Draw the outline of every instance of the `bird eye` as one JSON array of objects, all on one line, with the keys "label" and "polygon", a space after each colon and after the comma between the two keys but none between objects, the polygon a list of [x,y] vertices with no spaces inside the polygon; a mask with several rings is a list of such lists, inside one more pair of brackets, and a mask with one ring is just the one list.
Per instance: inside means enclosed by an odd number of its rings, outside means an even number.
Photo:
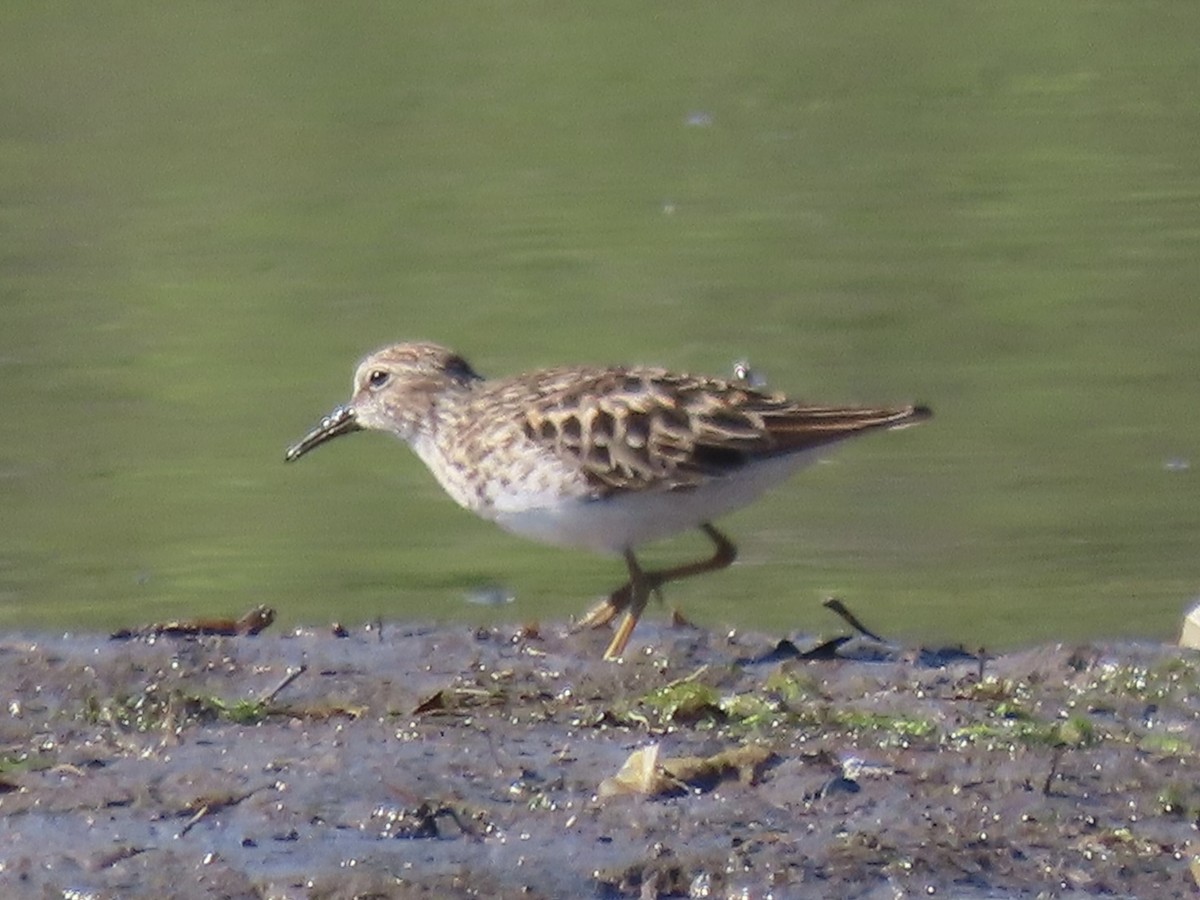
[{"label": "bird eye", "polygon": [[374,370],[369,376],[368,381],[371,387],[376,388],[382,387],[390,378],[390,373],[383,370]]}]

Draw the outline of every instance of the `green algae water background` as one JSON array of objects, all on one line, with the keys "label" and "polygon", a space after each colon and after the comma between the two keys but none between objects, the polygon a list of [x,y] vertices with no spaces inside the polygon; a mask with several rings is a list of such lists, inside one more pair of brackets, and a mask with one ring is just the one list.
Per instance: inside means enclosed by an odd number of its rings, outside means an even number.
[{"label": "green algae water background", "polygon": [[[374,619],[563,620],[623,579],[621,561],[526,544],[454,507],[408,450],[381,435],[355,435],[285,467],[282,450],[347,394],[354,361],[382,343],[421,337],[453,345],[486,374],[570,362],[641,362],[725,375],[744,357],[777,389],[817,401],[929,402],[938,416],[922,428],[862,439],[723,523],[743,552],[734,570],[668,588],[668,598],[710,628],[836,629],[819,601],[836,593],[876,629],[911,640],[1001,645],[1110,636],[1172,637],[1200,582],[1200,104],[1200,5],[1179,3],[869,2],[614,4],[579,8],[544,2],[345,4],[6,4],[0,20],[0,627],[78,630],[275,605],[285,625]],[[706,552],[696,535],[650,549],[649,564]],[[490,584],[516,601],[497,608],[467,602]]]}]

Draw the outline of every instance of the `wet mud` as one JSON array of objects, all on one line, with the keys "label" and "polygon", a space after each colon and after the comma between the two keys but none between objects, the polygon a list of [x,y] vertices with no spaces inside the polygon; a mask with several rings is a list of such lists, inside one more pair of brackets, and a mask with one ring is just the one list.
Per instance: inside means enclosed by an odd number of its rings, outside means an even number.
[{"label": "wet mud", "polygon": [[0,897],[142,898],[559,897],[1192,897],[1197,895],[1196,827],[1200,817],[1200,654],[1171,647],[1136,645],[1048,646],[993,658],[892,646],[860,635],[844,642],[711,633],[644,623],[623,663],[600,661],[608,633],[564,634],[564,629],[375,626],[369,629],[227,636],[146,631],[135,637],[10,635],[0,638]]}]

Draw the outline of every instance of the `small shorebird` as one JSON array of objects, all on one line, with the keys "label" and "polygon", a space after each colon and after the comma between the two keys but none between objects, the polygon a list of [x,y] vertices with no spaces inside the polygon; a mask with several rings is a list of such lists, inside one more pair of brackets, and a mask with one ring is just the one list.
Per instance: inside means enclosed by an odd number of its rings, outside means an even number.
[{"label": "small shorebird", "polygon": [[[560,367],[494,380],[483,379],[461,356],[442,346],[423,342],[395,344],[365,357],[355,372],[352,398],[285,452],[290,462],[332,438],[363,429],[390,432],[408,443],[456,503],[516,534],[548,543],[624,555],[630,580],[585,614],[579,627],[604,625],[623,612],[624,616],[603,656],[612,660],[622,654],[650,596],[667,582],[730,566],[736,555],[735,547],[710,521],[749,503],[842,440],[868,431],[912,425],[931,417],[926,406],[854,407],[813,405],[719,379],[676,374],[650,367]],[[700,528],[715,544],[709,559],[658,571],[642,570],[633,552],[640,545],[692,528]]]}]

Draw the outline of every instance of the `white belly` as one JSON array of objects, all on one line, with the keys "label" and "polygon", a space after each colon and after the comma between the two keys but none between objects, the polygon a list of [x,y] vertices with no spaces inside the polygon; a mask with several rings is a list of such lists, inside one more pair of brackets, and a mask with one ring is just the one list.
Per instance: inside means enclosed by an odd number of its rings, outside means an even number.
[{"label": "white belly", "polygon": [[715,479],[691,490],[618,494],[604,500],[568,499],[552,504],[517,510],[495,510],[488,517],[510,532],[548,544],[585,549],[606,553],[617,553],[688,530],[749,504],[766,490],[817,459],[821,453],[817,450],[750,464],[735,473]]}]

